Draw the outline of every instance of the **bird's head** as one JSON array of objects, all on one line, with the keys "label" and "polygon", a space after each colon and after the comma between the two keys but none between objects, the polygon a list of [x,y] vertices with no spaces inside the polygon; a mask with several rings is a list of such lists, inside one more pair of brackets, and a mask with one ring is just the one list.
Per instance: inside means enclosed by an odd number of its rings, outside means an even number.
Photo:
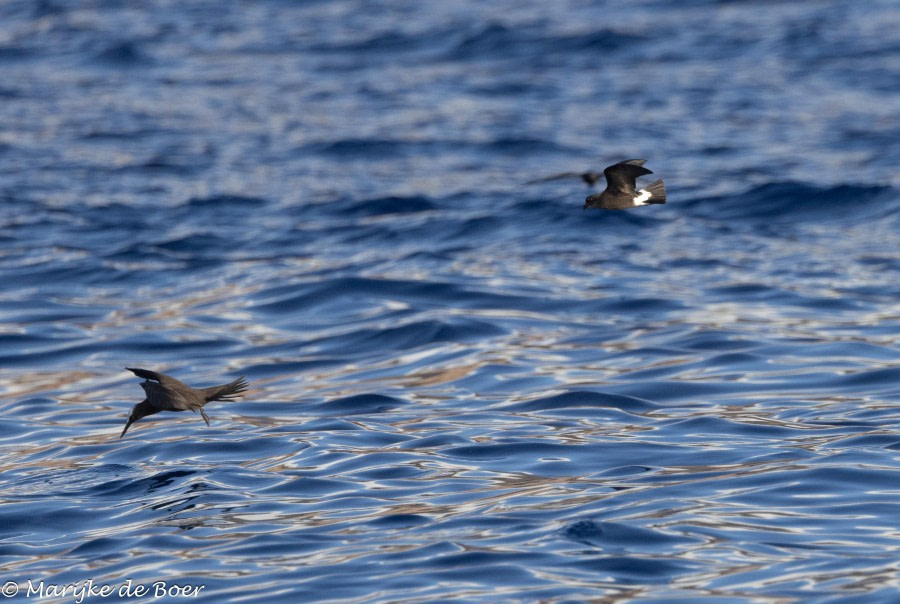
[{"label": "bird's head", "polygon": [[124,436],[128,429],[133,423],[139,419],[135,414],[133,409],[129,416],[126,424],[120,436],[120,440]]},{"label": "bird's head", "polygon": [[135,405],[130,413],[126,424],[120,436],[121,439],[125,434],[131,425],[142,418],[155,412],[155,410],[147,405],[147,401],[146,400]]}]

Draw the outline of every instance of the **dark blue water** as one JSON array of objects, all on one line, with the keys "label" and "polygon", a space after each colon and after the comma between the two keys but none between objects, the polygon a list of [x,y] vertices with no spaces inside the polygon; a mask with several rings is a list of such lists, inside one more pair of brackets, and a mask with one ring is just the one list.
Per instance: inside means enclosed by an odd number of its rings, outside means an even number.
[{"label": "dark blue water", "polygon": [[[62,2],[0,3],[0,581],[18,601],[70,602],[89,580],[117,591],[86,602],[139,601],[121,588],[143,586],[203,586],[199,594],[170,601],[328,601],[895,602],[900,581],[900,118],[900,7],[888,0],[767,2],[652,0],[637,2],[456,1]],[[153,368],[202,387],[245,375],[253,387],[241,402],[209,404],[210,428],[197,415],[164,413],[141,421],[117,438],[142,390],[124,366]],[[554,172],[593,170],[636,156],[668,183],[669,204],[625,212],[581,211],[588,188],[578,180],[522,184]]]}]

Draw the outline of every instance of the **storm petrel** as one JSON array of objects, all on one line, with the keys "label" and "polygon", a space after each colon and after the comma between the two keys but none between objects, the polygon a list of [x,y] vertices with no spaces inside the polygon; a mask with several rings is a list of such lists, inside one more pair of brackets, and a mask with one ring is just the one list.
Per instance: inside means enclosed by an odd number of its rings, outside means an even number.
[{"label": "storm petrel", "polygon": [[666,204],[666,195],[664,183],[662,179],[657,180],[644,188],[636,190],[636,177],[654,173],[642,165],[648,160],[638,159],[632,159],[623,161],[608,167],[604,171],[607,184],[606,189],[600,193],[592,195],[586,198],[584,208],[599,208],[611,210],[618,210],[653,204]]},{"label": "storm petrel", "polygon": [[146,380],[140,384],[145,393],[145,399],[133,407],[120,438],[122,438],[131,425],[142,418],[163,411],[198,411],[209,427],[209,420],[203,409],[204,405],[212,401],[231,401],[236,396],[246,391],[248,385],[243,376],[227,384],[202,388],[193,388],[172,377],[150,370],[125,367],[130,371]]}]

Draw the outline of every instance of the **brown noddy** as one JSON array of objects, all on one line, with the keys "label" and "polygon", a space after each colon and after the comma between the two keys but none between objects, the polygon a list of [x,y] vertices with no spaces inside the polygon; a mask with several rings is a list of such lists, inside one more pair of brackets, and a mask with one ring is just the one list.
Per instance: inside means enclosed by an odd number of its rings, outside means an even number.
[{"label": "brown noddy", "polygon": [[125,367],[137,376],[146,379],[140,385],[145,393],[145,399],[133,407],[120,438],[124,436],[130,426],[142,418],[163,411],[188,411],[198,412],[209,427],[209,420],[202,406],[212,401],[231,401],[236,396],[247,390],[248,385],[243,376],[227,384],[202,388],[193,388],[170,376],[150,370]]}]

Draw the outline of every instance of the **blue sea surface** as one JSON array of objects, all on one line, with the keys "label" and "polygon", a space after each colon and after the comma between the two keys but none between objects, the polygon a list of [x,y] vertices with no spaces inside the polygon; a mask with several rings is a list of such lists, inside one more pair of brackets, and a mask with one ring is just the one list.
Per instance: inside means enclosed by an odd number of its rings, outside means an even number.
[{"label": "blue sea surface", "polygon": [[[83,601],[390,602],[870,603],[900,602],[900,5],[890,0],[713,1],[365,0],[220,2],[11,0],[0,4],[0,587],[9,602],[73,602],[89,582],[115,590]],[[210,428],[194,413],[162,413],[139,421],[120,439],[128,412],[144,395],[127,366],[159,370],[198,387],[246,377],[252,387],[240,401],[209,404]],[[592,189],[576,178],[524,184],[559,172],[596,170],[635,157],[667,182],[668,203],[619,212],[581,210]]]}]

